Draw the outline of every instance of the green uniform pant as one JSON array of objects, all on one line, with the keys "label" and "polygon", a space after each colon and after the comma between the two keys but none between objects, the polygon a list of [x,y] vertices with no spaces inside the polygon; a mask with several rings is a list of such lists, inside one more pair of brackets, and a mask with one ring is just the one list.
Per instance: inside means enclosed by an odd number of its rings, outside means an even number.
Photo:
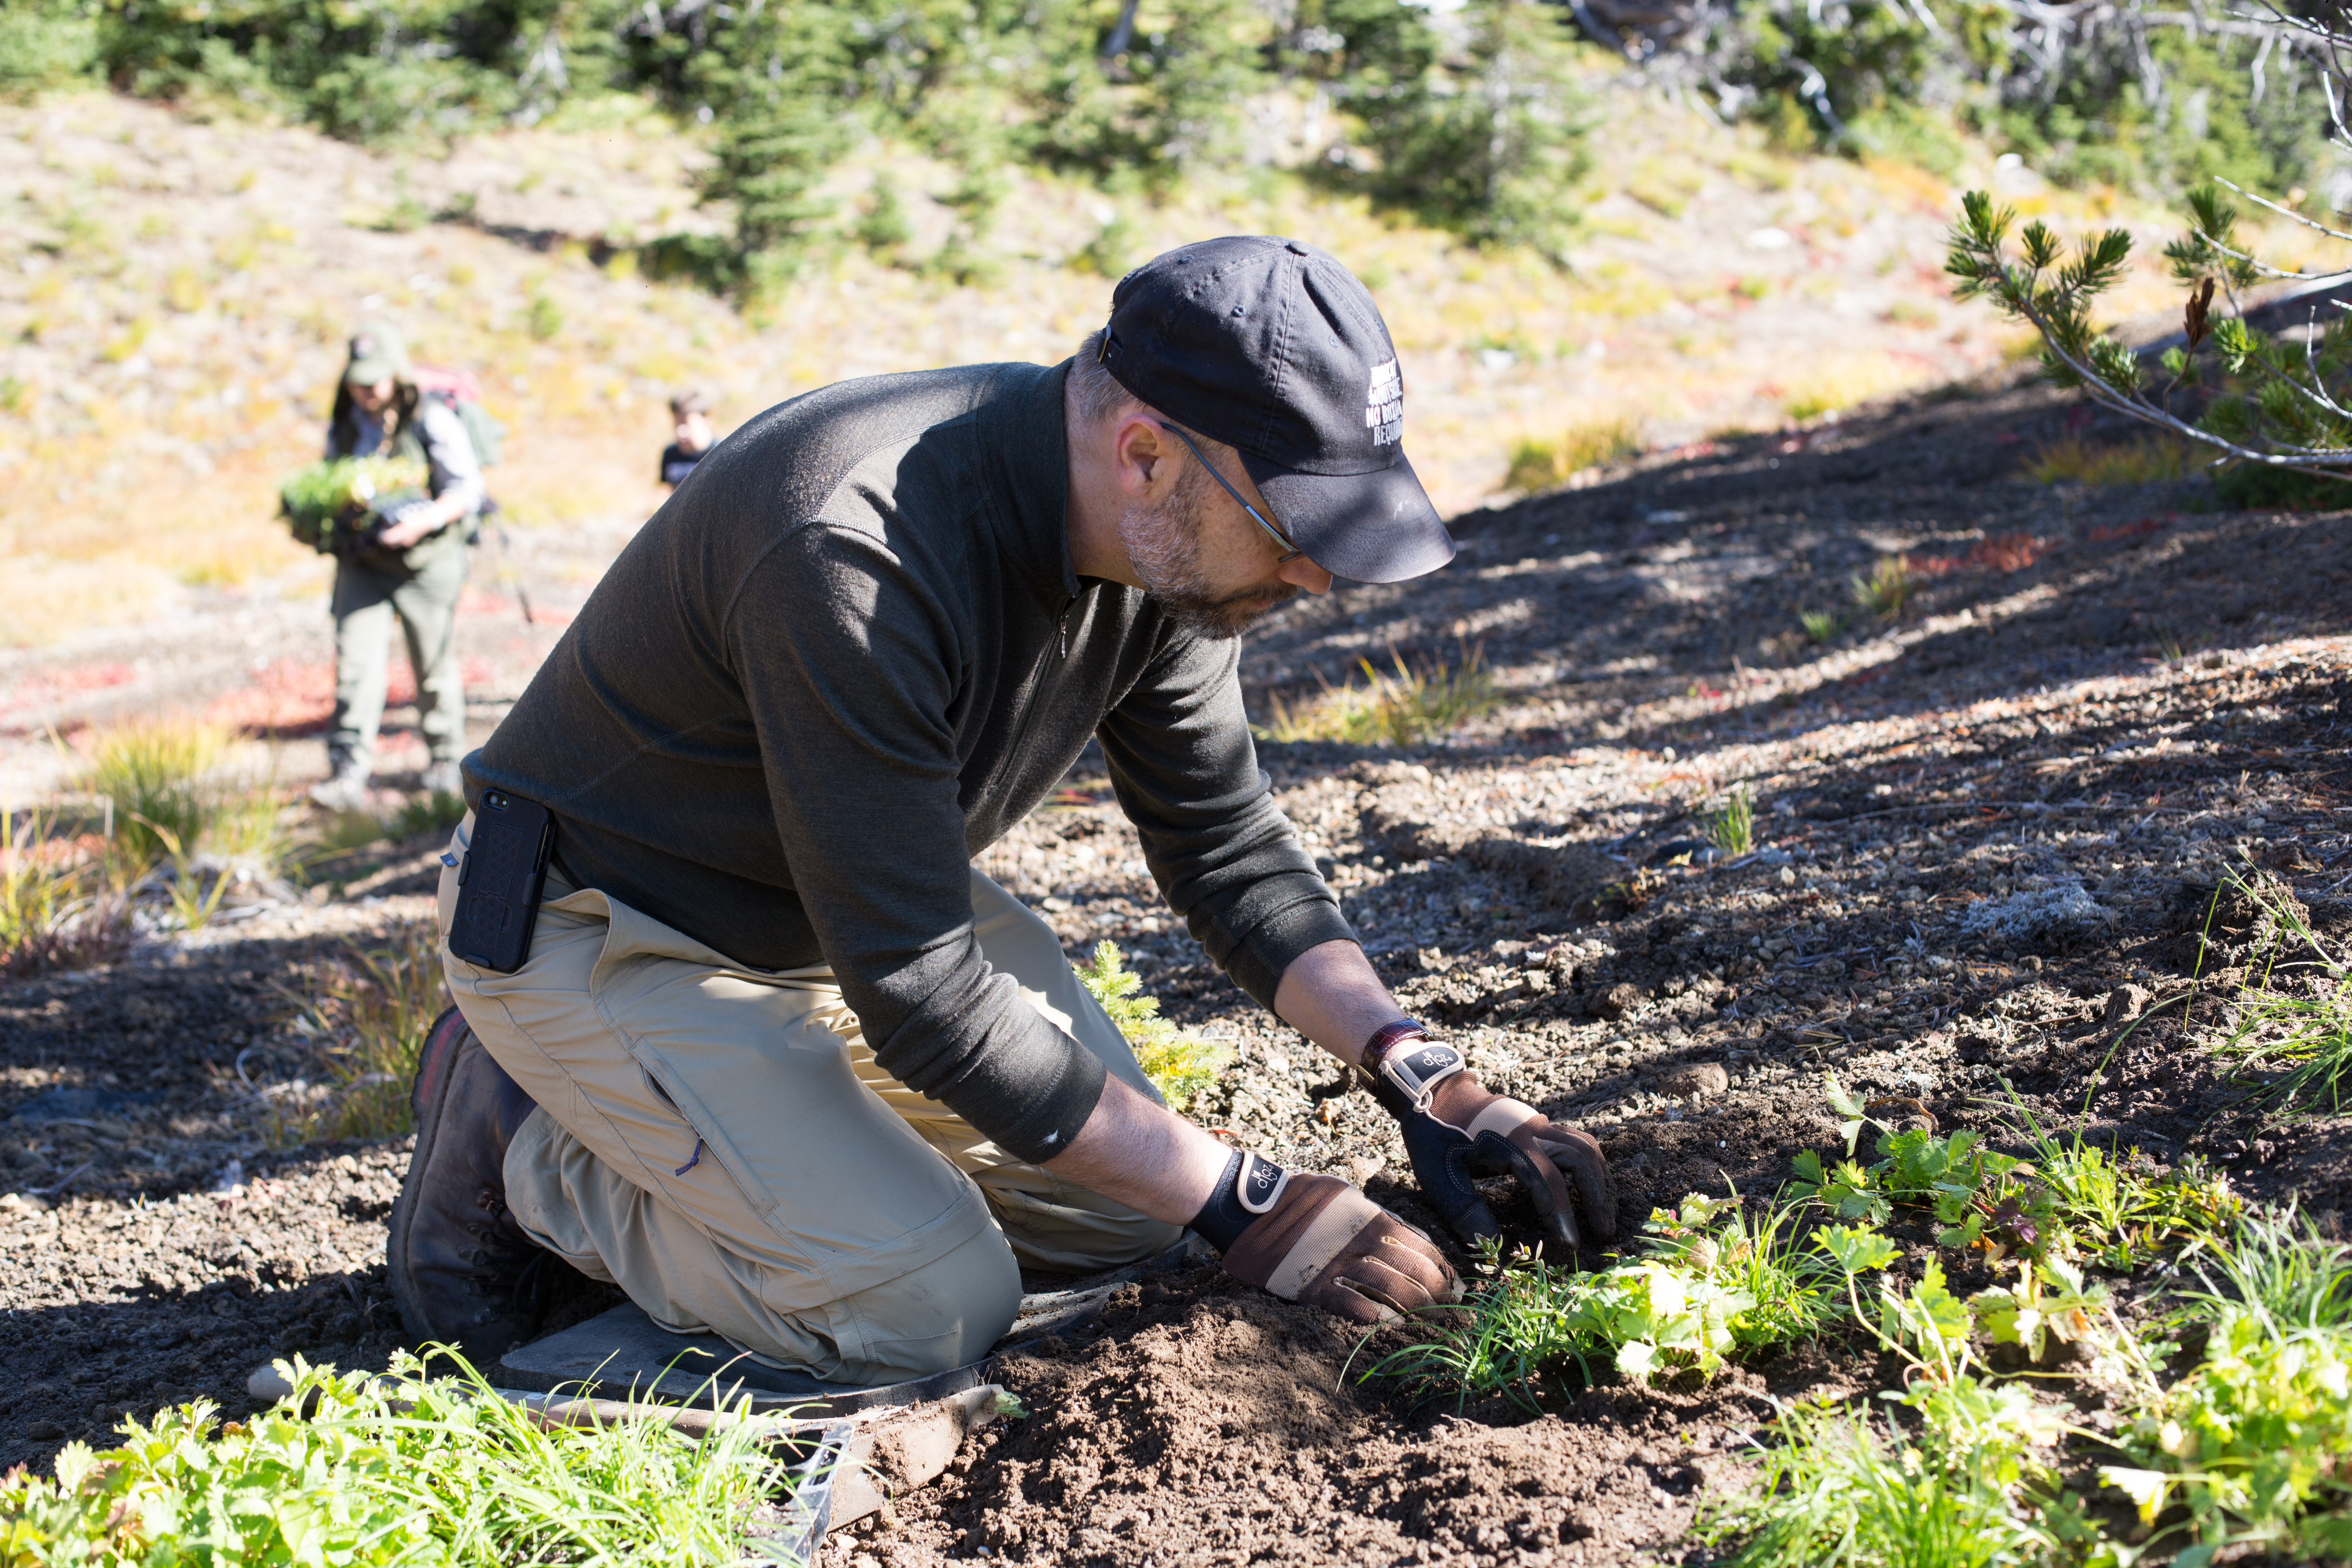
[{"label": "green uniform pant", "polygon": [[[1080,1273],[1130,1263],[1174,1244],[1181,1231],[1008,1154],[941,1103],[913,1091],[879,1068],[830,970],[753,971],[601,891],[561,889],[551,879],[525,963],[511,975],[478,969],[443,949],[447,983],[478,1039],[539,1106],[516,1134],[504,1164],[507,1205],[526,1231],[586,1275],[617,1284],[657,1322],[678,1332],[713,1331],[758,1359],[840,1383],[879,1384],[944,1370],[982,1357],[1012,1323],[1022,1295],[1019,1265]],[[1112,1073],[1157,1099],[1118,1030],[1076,977],[1052,930],[1016,900],[978,872],[971,875],[973,931],[991,967],[1014,979],[1023,1000],[1098,1057]],[[441,931],[447,932],[458,873],[445,869],[440,885]],[[471,840],[469,816],[450,846],[460,861]]]},{"label": "green uniform pant", "polygon": [[434,762],[455,761],[465,752],[465,709],[460,668],[454,647],[455,617],[469,564],[460,525],[412,549],[400,564],[339,556],[332,597],[336,655],[335,702],[327,747],[335,773],[371,772],[386,695],[391,634],[395,618],[404,636],[418,693],[419,723]]}]

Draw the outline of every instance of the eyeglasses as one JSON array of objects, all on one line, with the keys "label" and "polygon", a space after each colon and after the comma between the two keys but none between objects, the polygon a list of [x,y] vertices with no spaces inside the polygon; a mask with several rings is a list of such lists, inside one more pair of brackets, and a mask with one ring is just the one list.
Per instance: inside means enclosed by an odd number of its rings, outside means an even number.
[{"label": "eyeglasses", "polygon": [[1278,565],[1304,557],[1305,552],[1245,500],[1236,489],[1229,483],[1202,452],[1191,435],[1177,426],[1160,420],[1161,427],[1179,437],[1202,466],[1249,517],[1273,539],[1283,552],[1277,557]]}]

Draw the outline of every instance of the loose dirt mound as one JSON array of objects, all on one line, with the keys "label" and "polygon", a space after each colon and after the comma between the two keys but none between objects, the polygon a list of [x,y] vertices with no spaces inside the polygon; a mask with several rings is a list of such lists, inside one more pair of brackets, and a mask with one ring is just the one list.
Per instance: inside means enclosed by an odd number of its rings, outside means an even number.
[{"label": "loose dirt mound", "polygon": [[1759,1378],[1740,1375],[1692,1394],[1601,1388],[1539,1417],[1504,1405],[1462,1415],[1389,1410],[1340,1392],[1351,1352],[1359,1368],[1395,1337],[1385,1333],[1367,1351],[1327,1317],[1235,1289],[1213,1268],[1125,1288],[1084,1342],[1055,1342],[1007,1360],[1003,1379],[1035,1414],[966,1457],[961,1486],[902,1501],[898,1522],[866,1527],[843,1552],[849,1563],[926,1563],[985,1548],[1017,1560],[1098,1564],[1508,1561],[1517,1552],[1565,1563],[1617,1562],[1635,1544],[1671,1537],[1688,1525],[1698,1492],[1768,1405]]}]

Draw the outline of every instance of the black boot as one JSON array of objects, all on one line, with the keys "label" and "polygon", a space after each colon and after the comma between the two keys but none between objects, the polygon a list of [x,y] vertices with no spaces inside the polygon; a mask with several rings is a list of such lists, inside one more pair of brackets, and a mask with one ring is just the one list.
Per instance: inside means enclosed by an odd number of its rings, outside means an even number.
[{"label": "black boot", "polygon": [[524,1233],[506,1208],[503,1162],[512,1138],[536,1104],[498,1065],[454,1007],[436,1019],[422,1049],[412,1099],[416,1121],[415,1150],[390,1219],[388,1244],[391,1283],[411,1341],[454,1343],[479,1371],[490,1373],[502,1352],[530,1337],[551,1285],[570,1270]]}]

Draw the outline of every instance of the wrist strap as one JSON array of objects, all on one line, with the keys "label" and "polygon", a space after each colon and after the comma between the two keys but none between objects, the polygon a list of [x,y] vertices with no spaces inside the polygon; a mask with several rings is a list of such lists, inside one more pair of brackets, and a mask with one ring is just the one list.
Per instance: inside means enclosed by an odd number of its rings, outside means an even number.
[{"label": "wrist strap", "polygon": [[1360,1066],[1369,1074],[1377,1074],[1383,1058],[1399,1041],[1413,1037],[1429,1038],[1428,1029],[1415,1020],[1405,1018],[1387,1024],[1373,1033],[1364,1047],[1360,1060]]},{"label": "wrist strap", "polygon": [[1290,1173],[1251,1151],[1234,1150],[1208,1200],[1188,1226],[1222,1253],[1229,1251],[1244,1230],[1272,1209],[1286,1186]]}]

